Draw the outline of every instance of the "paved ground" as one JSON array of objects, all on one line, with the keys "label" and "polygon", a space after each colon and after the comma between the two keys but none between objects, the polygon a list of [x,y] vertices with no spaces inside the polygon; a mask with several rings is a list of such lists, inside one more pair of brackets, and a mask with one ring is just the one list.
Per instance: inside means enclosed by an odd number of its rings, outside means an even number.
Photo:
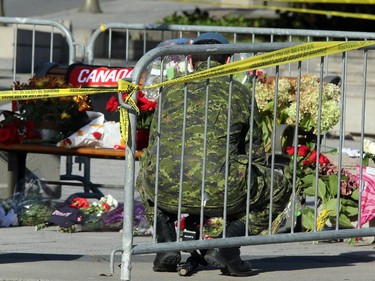
[{"label": "paved ground", "polygon": [[[71,234],[59,233],[53,227],[35,232],[33,227],[0,228],[0,280],[21,280],[25,281],[48,280],[55,281],[120,280],[120,269],[116,266],[114,275],[110,277],[109,258],[110,251],[121,244],[121,232],[84,232]],[[368,281],[375,280],[373,265],[375,258],[374,245],[369,244],[370,240],[351,248],[347,242],[335,243],[316,243],[308,242],[242,247],[243,258],[251,261],[258,274],[244,280],[280,281],[301,280],[310,281],[320,280],[331,281],[343,280]],[[30,0],[26,6],[23,0],[4,1],[7,16],[34,16],[58,20],[70,20],[74,30],[97,26],[103,22],[149,23],[180,10],[193,9],[196,5],[183,2],[151,1],[142,0],[126,1],[119,0],[111,1],[100,1],[103,13],[94,15],[79,13],[77,1],[60,1],[55,5],[49,0]],[[92,181],[97,182],[119,184],[123,184],[123,167],[120,161],[110,161],[92,160]],[[181,278],[175,273],[153,273],[152,268],[153,255],[136,255],[133,260],[132,279],[137,281],[152,280],[175,280]],[[220,271],[214,268],[200,268],[201,270],[190,278],[194,280],[232,280],[239,279],[220,275]],[[124,194],[122,189],[104,189],[104,194],[111,194],[121,202]],[[74,192],[81,190],[77,187],[64,187],[62,199]],[[150,241],[151,237],[135,237],[135,243]],[[120,264],[120,256],[117,255],[115,264]],[[351,147],[356,148],[355,143],[348,143]]]},{"label": "paved ground", "polygon": [[[0,261],[0,280],[14,280],[33,281],[40,280],[69,281],[96,280],[120,280],[120,274],[120,255],[116,255],[114,276],[110,276],[109,255],[112,249],[120,245],[121,239],[121,234],[116,232],[92,232],[67,234],[56,232],[54,227],[38,231],[34,231],[33,227],[1,228],[0,235],[1,240]],[[373,265],[375,258],[374,244],[351,247],[346,242],[338,243],[319,243],[305,242],[303,243],[292,243],[242,247],[242,253],[243,259],[251,261],[257,275],[243,279],[250,280],[277,281],[303,280],[308,281],[322,280],[329,281],[347,280],[356,281],[368,281],[375,280]],[[152,271],[152,262],[155,255],[136,255],[133,260],[132,279],[137,281],[152,280],[159,281],[175,280],[180,278],[177,273],[156,273]],[[240,279],[221,275],[218,269],[211,267],[200,267],[198,272],[189,278],[193,280],[237,280]],[[140,243],[151,240],[149,237],[135,237],[135,243]],[[187,257],[186,253],[183,253],[183,258]]]}]

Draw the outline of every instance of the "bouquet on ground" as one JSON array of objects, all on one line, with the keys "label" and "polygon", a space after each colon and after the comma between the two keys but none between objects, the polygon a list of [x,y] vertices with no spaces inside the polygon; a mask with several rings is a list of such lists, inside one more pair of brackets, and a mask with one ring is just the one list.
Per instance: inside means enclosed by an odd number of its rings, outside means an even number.
[{"label": "bouquet on ground", "polygon": [[[224,226],[224,222],[222,217],[211,217],[213,218],[209,218],[205,219],[203,227],[203,239],[211,239],[219,237],[222,234]],[[199,222],[196,221],[188,215],[187,216],[183,216],[180,221],[180,227],[181,231],[189,230],[190,231],[199,231]],[[176,224],[177,227],[177,221],[175,224]]]},{"label": "bouquet on ground", "polygon": [[[36,226],[36,231],[50,226],[51,224],[58,225],[58,231],[69,233],[80,231],[118,231],[122,229],[124,217],[124,204],[120,203],[109,194],[98,199],[93,200],[81,197],[77,197],[72,199],[71,203],[63,205],[63,206],[54,210],[46,222]],[[146,217],[145,214],[144,208],[140,202],[136,201],[134,203],[134,235],[147,235],[151,234],[152,230]]]},{"label": "bouquet on ground", "polygon": [[[302,211],[302,222],[305,229],[313,231],[315,223],[318,231],[323,230],[328,224],[333,226],[338,224],[340,228],[353,228],[353,222],[357,221],[358,211],[359,190],[358,180],[357,176],[342,168],[340,172],[337,166],[333,163],[321,152],[317,161],[317,151],[305,145],[301,145],[297,147],[296,172],[297,177],[296,182],[298,192],[309,197],[315,197],[315,190],[317,185],[317,195],[319,202],[317,221],[314,221],[314,209],[309,207],[304,207]],[[285,150],[291,159],[289,169],[291,174],[294,167],[294,160],[295,146],[290,146]],[[339,189],[339,212],[338,221],[336,221],[338,200],[338,187]],[[318,177],[315,176],[318,171]]]}]

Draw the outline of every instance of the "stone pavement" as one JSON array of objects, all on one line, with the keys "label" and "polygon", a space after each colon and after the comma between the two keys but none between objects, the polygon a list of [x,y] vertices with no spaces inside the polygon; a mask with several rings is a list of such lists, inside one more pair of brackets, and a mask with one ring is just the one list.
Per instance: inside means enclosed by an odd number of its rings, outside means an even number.
[{"label": "stone pavement", "polygon": [[[120,280],[120,254],[116,255],[114,276],[110,275],[109,255],[112,249],[120,245],[121,241],[121,234],[117,232],[82,232],[70,234],[57,232],[53,227],[37,231],[32,227],[14,227],[0,229],[1,248],[0,253],[0,280],[44,281],[49,280],[57,281],[112,280]],[[250,260],[257,275],[245,278],[231,277],[221,275],[218,269],[211,267],[200,267],[198,272],[187,278],[194,280],[245,280],[280,281],[300,280],[309,281],[323,280],[328,281],[368,281],[375,280],[373,265],[375,258],[374,244],[362,244],[352,248],[347,242],[333,243],[322,243],[305,242],[281,244],[252,246],[242,247],[242,257],[246,260]],[[148,280],[161,281],[176,280],[182,278],[176,273],[156,273],[152,271],[153,254],[146,254],[133,256],[131,280],[140,281]],[[151,237],[135,237],[135,243],[140,243],[151,240]],[[187,257],[187,253],[183,253],[183,260]]]}]

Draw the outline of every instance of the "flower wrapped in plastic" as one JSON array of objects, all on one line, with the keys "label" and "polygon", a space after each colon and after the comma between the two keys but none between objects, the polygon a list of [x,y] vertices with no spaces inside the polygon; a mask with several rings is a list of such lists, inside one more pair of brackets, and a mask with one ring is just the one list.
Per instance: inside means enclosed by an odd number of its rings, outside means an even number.
[{"label": "flower wrapped in plastic", "polygon": [[[299,104],[299,129],[309,134],[318,134],[320,84],[319,80],[315,75],[306,74],[301,77],[299,93],[300,93]],[[270,151],[271,141],[273,126],[275,95],[275,79],[269,77],[259,69],[256,73],[256,99],[259,110],[263,133],[263,141],[267,152]],[[287,124],[296,126],[298,87],[298,80],[294,78],[281,77],[278,81],[276,124]],[[340,121],[340,89],[336,84],[323,82],[322,99],[321,108],[320,133],[323,134],[332,129]]]},{"label": "flower wrapped in plastic", "polygon": [[[118,231],[122,229],[124,217],[124,204],[118,202],[112,195],[109,194],[102,197],[98,200],[91,200],[81,197],[72,198],[70,205],[64,205],[54,211],[50,217],[46,223],[42,223],[36,226],[37,231],[51,225],[51,222],[58,225],[58,231],[68,233],[80,231]],[[153,232],[145,215],[145,210],[143,206],[139,201],[134,201],[134,235],[149,235]]]}]

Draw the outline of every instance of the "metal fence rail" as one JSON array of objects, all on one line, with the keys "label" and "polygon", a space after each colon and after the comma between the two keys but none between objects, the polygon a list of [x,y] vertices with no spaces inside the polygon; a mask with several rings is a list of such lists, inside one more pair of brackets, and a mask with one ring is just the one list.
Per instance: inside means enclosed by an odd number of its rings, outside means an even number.
[{"label": "metal fence rail", "polygon": [[[0,40],[1,44],[0,61],[0,89],[11,89],[14,82],[27,83],[29,79],[36,75],[45,75],[51,67],[59,64],[64,65],[68,65],[76,62],[78,48],[83,55],[84,51],[84,46],[76,42],[69,28],[57,21],[31,18],[9,17],[0,17]],[[42,159],[43,157],[48,160],[41,163],[48,163],[48,165],[38,164],[38,169],[42,169],[46,173],[45,177],[51,180],[60,180],[60,175],[59,171],[60,163],[60,156],[55,156],[32,155],[27,158],[36,159]],[[48,189],[58,197],[61,192],[61,185],[49,184]],[[2,110],[13,110],[12,102],[2,102],[0,106]],[[56,76],[65,77],[65,73],[56,73]],[[5,161],[9,161],[7,157],[4,157]],[[9,196],[12,195],[10,190]]]},{"label": "metal fence rail", "polygon": [[[116,23],[105,23],[94,31],[86,47],[85,61],[90,64],[99,64],[111,66],[134,66],[139,59],[147,52],[155,47],[161,42],[169,39],[184,38],[192,38],[203,32],[220,32],[232,43],[244,43],[301,42],[324,41],[371,40],[375,38],[374,33],[342,31],[266,28],[242,27],[208,26],[157,24],[138,24]],[[358,108],[360,108],[360,97],[357,90],[361,86],[355,73],[347,76],[350,78],[348,102]],[[325,66],[325,72],[328,76],[328,68],[336,66],[336,69],[330,69],[331,74],[336,75],[342,71],[338,66],[341,61],[341,56],[333,56],[326,59]],[[361,121],[358,115],[353,115],[345,121],[345,127],[348,128],[350,133],[360,134],[358,125]],[[369,88],[369,107],[375,106],[375,84],[369,81],[367,85]],[[303,72],[317,72],[308,60],[303,66]],[[291,65],[287,65],[282,68],[282,75],[292,75],[293,70]],[[373,125],[368,122],[365,129],[371,134],[375,134],[375,124]],[[374,54],[369,54],[368,60],[372,63],[375,58]],[[333,130],[338,134],[338,127]],[[367,112],[366,119],[371,118]],[[375,73],[369,73],[370,76],[375,75]],[[358,62],[362,59],[357,56]],[[353,67],[349,66],[349,71]]]},{"label": "metal fence rail", "polygon": [[109,65],[120,63],[127,66],[132,65],[144,54],[153,48],[160,42],[172,38],[195,37],[203,32],[218,32],[222,33],[233,43],[278,42],[304,42],[319,41],[346,40],[356,40],[375,39],[374,33],[356,32],[291,29],[241,27],[211,26],[182,25],[164,24],[138,24],[116,23],[105,23],[94,31],[87,45],[86,52],[86,60],[88,64],[93,64],[99,61]]},{"label": "metal fence rail", "polygon": [[[321,240],[371,236],[375,235],[375,228],[355,228],[349,229],[333,222],[332,228],[319,232],[316,221],[321,211],[321,202],[318,195],[317,179],[313,185],[315,189],[314,194],[307,196],[307,205],[312,206],[314,217],[314,224],[310,232],[298,232],[294,229],[297,222],[295,215],[298,201],[296,196],[298,187],[296,170],[297,164],[293,163],[291,207],[290,214],[291,218],[290,227],[272,234],[272,223],[275,219],[270,213],[267,233],[259,236],[244,235],[244,237],[228,238],[223,234],[224,238],[204,240],[201,232],[198,239],[193,241],[182,241],[178,234],[176,242],[156,243],[155,233],[153,243],[148,243],[133,245],[133,202],[135,190],[135,140],[136,116],[134,111],[129,109],[130,117],[129,138],[126,150],[125,183],[124,189],[125,195],[124,229],[123,234],[122,249],[113,249],[111,263],[116,252],[122,251],[121,280],[131,280],[131,256],[135,254],[153,253],[171,251],[190,251],[196,249],[208,249],[216,247],[237,246]],[[301,70],[305,64],[310,63],[314,71],[310,72],[318,77],[320,90],[325,76],[339,75],[342,81],[340,85],[340,119],[338,123],[339,131],[339,139],[333,144],[327,146],[324,142],[316,147],[318,156],[322,153],[329,153],[333,145],[337,150],[337,154],[329,154],[339,171],[346,165],[342,151],[345,143],[345,121],[347,117],[346,104],[349,93],[350,76],[355,75],[361,86],[356,88],[360,93],[360,108],[357,112],[361,119],[358,125],[360,129],[360,137],[358,144],[362,155],[364,139],[367,134],[365,116],[367,96],[367,86],[370,82],[367,78],[367,74],[374,66],[368,64],[368,56],[375,51],[372,47],[366,49],[342,53],[328,58],[334,58],[336,63],[327,66],[327,57],[292,63],[289,70],[290,76],[295,77],[297,82],[297,100],[301,99],[300,85],[302,77],[305,72]],[[161,69],[164,69],[164,59],[172,55],[181,55],[186,58],[190,54],[225,54],[246,53],[254,55],[284,48],[298,43],[253,43],[251,44],[235,44],[208,46],[177,46],[161,47],[151,50],[138,61],[133,72],[133,83],[139,84],[144,74],[155,59],[161,58]],[[273,169],[278,169],[276,145],[278,139],[276,135],[276,129],[272,129],[271,157],[269,165]],[[268,75],[274,77],[278,82],[282,77],[281,66],[264,69]],[[297,126],[293,134],[293,144],[299,143],[299,131]],[[360,198],[363,188],[362,172],[360,172],[358,189]],[[183,203],[179,198],[177,216],[182,215]],[[322,124],[318,124],[317,143],[322,141],[320,131]],[[177,137],[174,141],[183,144],[190,141],[182,136],[181,140]],[[205,208],[201,206],[200,221],[204,221]],[[272,207],[272,197],[274,186],[271,186],[269,201]],[[252,96],[258,98],[256,87],[252,87]],[[335,206],[340,206],[340,195],[335,198]],[[274,101],[278,100],[279,91],[275,90]],[[357,163],[361,169],[364,165],[359,157]],[[358,222],[361,217],[361,210],[358,206]],[[337,222],[341,211],[338,207],[336,217]],[[163,96],[164,88],[160,88],[160,100]],[[317,112],[321,112],[322,104],[320,100]],[[223,211],[224,224],[226,220],[226,212],[225,207]],[[247,203],[246,213],[251,209],[251,204]],[[155,213],[158,206],[157,196],[155,199]],[[159,123],[158,131],[163,127],[163,121]],[[189,82],[181,88],[189,89]],[[272,127],[276,128],[276,119],[274,119]],[[182,151],[179,159],[183,159],[185,155]],[[340,185],[338,180],[337,189],[340,194]],[[158,194],[158,186],[155,186],[155,194]],[[159,139],[164,141],[163,136],[159,134]],[[247,226],[251,226],[251,221],[247,221]],[[275,174],[271,173],[271,182]],[[338,74],[337,68],[342,69]],[[180,225],[177,221],[177,230]],[[355,53],[354,59],[350,57]],[[357,58],[361,58],[359,64]],[[227,91],[231,92],[231,86]],[[356,173],[355,168],[351,172]],[[223,198],[227,197],[223,193]]]},{"label": "metal fence rail", "polygon": [[76,43],[71,32],[66,26],[58,22],[51,20],[47,20],[27,18],[0,17],[0,27],[2,31],[0,36],[2,44],[2,53],[0,56],[1,65],[0,70],[5,71],[12,71],[13,79],[10,84],[16,80],[16,74],[29,73],[31,78],[37,69],[42,67],[45,62],[52,62],[64,64],[71,64],[76,62],[76,51],[77,46],[81,48],[81,52],[84,53],[83,45]]}]

